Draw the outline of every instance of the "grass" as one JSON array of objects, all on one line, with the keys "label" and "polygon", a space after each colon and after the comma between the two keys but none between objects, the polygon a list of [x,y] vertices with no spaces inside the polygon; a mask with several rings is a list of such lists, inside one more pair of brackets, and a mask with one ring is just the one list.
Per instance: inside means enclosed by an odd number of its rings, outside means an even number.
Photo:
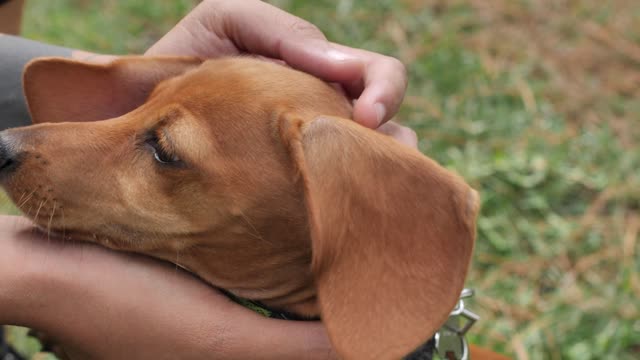
[{"label": "grass", "polygon": [[[347,0],[333,1],[273,0],[275,4],[317,24],[334,41],[385,53],[401,58],[409,68],[410,86],[398,118],[418,131],[421,151],[461,174],[481,192],[483,200],[475,258],[467,284],[479,293],[471,305],[483,318],[471,331],[471,341],[497,349],[520,359],[637,359],[640,355],[640,170],[640,20],[640,7],[635,0],[598,1],[452,0]],[[170,28],[196,1],[139,2],[135,1],[50,0],[28,2],[23,33],[29,37],[73,47],[112,53],[139,53]]]}]

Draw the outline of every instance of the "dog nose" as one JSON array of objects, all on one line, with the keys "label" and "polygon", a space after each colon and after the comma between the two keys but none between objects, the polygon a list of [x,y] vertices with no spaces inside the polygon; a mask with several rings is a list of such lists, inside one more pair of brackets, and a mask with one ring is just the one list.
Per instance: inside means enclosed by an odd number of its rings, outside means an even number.
[{"label": "dog nose", "polygon": [[4,136],[0,135],[0,176],[3,176],[9,173],[17,167],[18,163],[15,153],[11,149],[11,148],[7,143]]}]

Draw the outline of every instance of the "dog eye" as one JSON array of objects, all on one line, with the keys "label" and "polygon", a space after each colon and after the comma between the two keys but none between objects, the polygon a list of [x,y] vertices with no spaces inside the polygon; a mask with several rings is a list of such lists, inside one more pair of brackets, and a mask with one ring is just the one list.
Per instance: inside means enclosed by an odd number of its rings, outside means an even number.
[{"label": "dog eye", "polygon": [[154,156],[155,160],[161,163],[166,164],[171,163],[175,163],[180,161],[180,158],[175,155],[171,154],[169,154],[160,148],[154,148]]},{"label": "dog eye", "polygon": [[164,164],[171,164],[176,163],[182,160],[175,154],[167,150],[161,145],[157,136],[151,136],[146,142],[153,152],[154,158],[157,162]]}]

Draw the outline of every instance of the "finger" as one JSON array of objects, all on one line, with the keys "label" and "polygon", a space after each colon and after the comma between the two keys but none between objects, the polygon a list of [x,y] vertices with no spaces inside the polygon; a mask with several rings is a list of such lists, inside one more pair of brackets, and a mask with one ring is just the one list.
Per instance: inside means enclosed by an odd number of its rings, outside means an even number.
[{"label": "finger", "polygon": [[243,1],[227,0],[209,1],[209,5],[213,7],[210,11],[220,13],[221,22],[207,22],[206,25],[211,29],[223,30],[219,36],[229,38],[241,50],[269,57],[281,59],[280,45],[285,39],[298,38],[309,40],[326,40],[324,34],[314,25],[300,18],[259,0],[247,0]]},{"label": "finger", "polygon": [[340,83],[354,98],[359,96],[354,109],[354,119],[365,126],[375,128],[391,118],[396,112],[402,101],[407,82],[404,66],[396,59],[328,42],[320,30],[312,24],[273,6],[258,0],[209,0],[202,3],[146,53],[149,54],[176,54],[208,57],[247,52],[285,61],[290,66],[317,76],[327,81]]},{"label": "finger", "polygon": [[407,86],[407,76],[405,66],[397,59],[364,50],[351,48],[341,45],[327,42],[313,41],[302,41],[298,39],[286,39],[281,45],[281,56],[292,66],[322,78],[328,81],[339,82],[352,97],[357,99],[354,109],[354,120],[363,125],[370,128],[376,128],[394,116],[402,103]]},{"label": "finger", "polygon": [[354,108],[354,120],[363,125],[370,128],[376,128],[390,119],[398,110],[403,100],[407,85],[407,77],[405,67],[399,60],[389,57],[379,55],[376,59],[367,65],[364,74],[364,90],[356,102]]},{"label": "finger", "polygon": [[279,51],[279,55],[291,66],[297,69],[314,75],[327,81],[340,83],[352,95],[358,96],[362,90],[355,92],[353,84],[361,84],[366,66],[365,61],[355,54],[343,51],[337,45],[324,40],[310,40],[302,38],[287,38],[282,40]]},{"label": "finger", "polygon": [[377,131],[392,137],[398,141],[413,148],[417,148],[418,142],[417,134],[411,129],[391,121],[389,121],[378,128]]},{"label": "finger", "polygon": [[290,14],[274,6],[256,0],[238,1],[227,1],[219,0],[210,2],[210,6],[214,6],[218,14],[218,22],[208,21],[202,21],[208,29],[215,32],[221,37],[226,37],[232,41],[239,50],[276,59],[281,59],[294,68],[310,73],[327,81],[337,82],[344,84],[362,79],[364,67],[364,61],[357,53],[341,51],[344,47],[340,47],[327,41],[323,33],[314,25],[300,18]]},{"label": "finger", "polygon": [[193,56],[207,58],[238,54],[238,50],[232,40],[225,36],[219,36],[218,33],[222,33],[222,27],[224,11],[220,11],[210,6],[216,1],[204,1],[194,8],[194,9],[163,37],[146,51],[145,55],[159,56],[160,55],[170,55]]}]

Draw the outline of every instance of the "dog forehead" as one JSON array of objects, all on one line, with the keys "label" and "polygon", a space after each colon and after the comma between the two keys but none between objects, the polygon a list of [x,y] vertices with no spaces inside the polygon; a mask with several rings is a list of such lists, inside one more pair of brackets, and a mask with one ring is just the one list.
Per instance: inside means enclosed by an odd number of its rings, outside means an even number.
[{"label": "dog forehead", "polygon": [[163,111],[164,114],[156,124],[174,141],[178,142],[180,148],[192,161],[201,162],[212,157],[219,151],[214,143],[214,139],[211,135],[211,123],[205,119],[200,118],[200,116],[191,112],[184,107],[177,104],[172,104],[169,108]]},{"label": "dog forehead", "polygon": [[227,57],[214,59],[210,59],[204,62],[196,71],[203,72],[207,72],[218,77],[249,76],[254,76],[257,74],[263,74],[267,76],[275,72],[294,72],[291,69],[276,63],[248,56],[241,56],[239,57]]},{"label": "dog forehead", "polygon": [[260,144],[262,149],[270,148],[273,144],[274,133],[273,129],[275,117],[284,109],[298,113],[301,117],[310,118],[319,114],[325,114],[348,117],[350,113],[350,107],[346,98],[324,82],[314,77],[279,64],[249,57],[234,57],[209,60],[197,68],[183,75],[165,82],[150,102],[151,107],[157,104],[174,104],[184,109],[185,118],[175,124],[184,126],[183,133],[194,131],[192,136],[184,137],[191,139],[201,139],[205,136],[207,144],[213,142],[220,154],[233,153],[238,149],[255,148],[255,144]]},{"label": "dog forehead", "polygon": [[239,65],[236,60],[214,60],[205,62],[199,67],[181,75],[164,81],[157,85],[149,99],[162,98],[164,102],[177,102],[184,105],[203,106],[210,104],[223,105],[227,103],[235,103],[246,100],[248,96],[255,95],[260,87],[261,81],[251,74],[254,70]]},{"label": "dog forehead", "polygon": [[281,64],[252,57],[243,56],[208,60],[196,69],[185,74],[180,81],[183,85],[193,87],[206,86],[209,91],[218,91],[217,95],[223,95],[240,91],[248,92],[254,95],[259,95],[264,98],[278,97],[278,95],[289,95],[293,92],[313,92],[325,87],[323,82],[308,74],[293,69]]},{"label": "dog forehead", "polygon": [[198,122],[203,131],[212,132],[244,131],[253,126],[257,126],[260,119],[267,120],[267,113],[274,109],[280,99],[285,99],[289,102],[295,100],[286,96],[282,87],[268,79],[273,77],[274,73],[264,70],[278,71],[281,66],[253,59],[237,58],[227,58],[208,61],[196,69],[175,78],[167,80],[157,86],[147,105],[151,108],[166,107],[166,104],[172,104],[169,108],[179,108],[178,114],[183,114],[183,121],[175,122],[184,124],[184,120],[194,125]]},{"label": "dog forehead", "polygon": [[203,81],[212,84],[228,81],[234,82],[230,84],[235,87],[242,84],[234,83],[240,80],[252,81],[255,79],[254,83],[257,84],[263,83],[257,80],[267,78],[276,73],[281,72],[279,65],[247,57],[236,57],[230,58],[211,59],[204,62],[198,67],[186,73],[181,76],[179,82],[184,85],[193,84],[197,84]]}]

